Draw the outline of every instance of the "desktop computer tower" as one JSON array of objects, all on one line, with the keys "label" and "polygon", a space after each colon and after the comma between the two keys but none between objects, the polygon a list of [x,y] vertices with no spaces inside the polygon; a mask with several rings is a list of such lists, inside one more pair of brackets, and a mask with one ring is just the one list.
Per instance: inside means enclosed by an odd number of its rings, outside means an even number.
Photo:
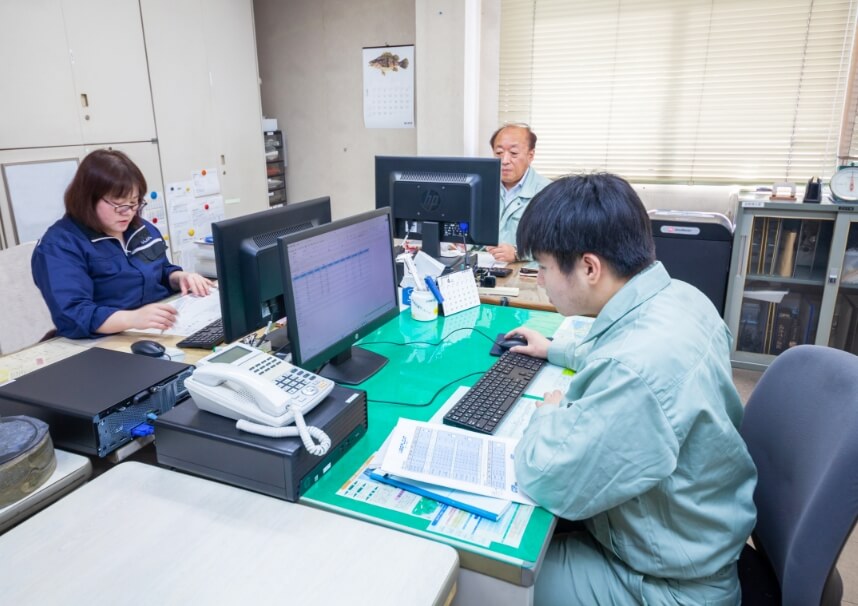
[{"label": "desktop computer tower", "polygon": [[721,317],[724,315],[733,241],[733,225],[722,215],[699,217],[705,213],[685,213],[674,211],[660,216],[656,210],[650,212],[657,261],[661,261],[671,278],[684,281],[696,287],[710,299]]},{"label": "desktop computer tower", "polygon": [[184,382],[194,368],[188,364],[95,347],[91,348],[29,373],[0,387],[0,416],[23,415],[37,418],[47,423],[55,446],[81,453],[103,457],[134,439],[134,429],[149,424],[150,417],[166,412],[188,395]]},{"label": "desktop computer tower", "polygon": [[311,486],[365,434],[368,426],[366,393],[336,385],[328,397],[305,416],[307,425],[320,428],[331,438],[332,444],[328,452],[321,457],[309,454],[299,437],[269,438],[237,430],[235,420],[201,410],[189,399],[169,412],[160,416],[155,423],[155,447],[159,464],[294,502]]}]

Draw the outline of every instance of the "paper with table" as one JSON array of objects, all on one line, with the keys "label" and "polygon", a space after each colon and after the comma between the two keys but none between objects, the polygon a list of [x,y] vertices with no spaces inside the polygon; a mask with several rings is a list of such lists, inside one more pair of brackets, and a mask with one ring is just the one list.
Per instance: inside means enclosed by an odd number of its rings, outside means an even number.
[{"label": "paper with table", "polygon": [[391,485],[489,519],[496,522],[509,508],[512,502],[508,500],[484,496],[441,486],[431,483],[423,482],[384,472],[380,467],[391,441],[391,435],[376,452],[368,466],[370,478],[376,481]]},{"label": "paper with table", "polygon": [[174,306],[178,313],[176,322],[172,328],[162,331],[155,329],[132,329],[126,332],[131,332],[147,334],[165,334],[181,336],[188,336],[221,317],[220,301],[218,291],[214,287],[210,294],[204,297],[188,294],[165,303]]},{"label": "paper with table", "polygon": [[401,418],[390,435],[390,445],[381,464],[381,470],[393,475],[495,498],[504,499],[525,504],[535,503],[519,489],[515,476],[513,457],[516,439],[479,434],[467,430]]}]

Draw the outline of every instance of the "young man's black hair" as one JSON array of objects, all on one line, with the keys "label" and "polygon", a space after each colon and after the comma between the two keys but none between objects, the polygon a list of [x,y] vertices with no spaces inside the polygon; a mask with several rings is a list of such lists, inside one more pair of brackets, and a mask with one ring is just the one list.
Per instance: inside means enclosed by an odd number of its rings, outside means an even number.
[{"label": "young man's black hair", "polygon": [[526,256],[534,258],[541,254],[551,254],[564,272],[570,272],[581,254],[591,251],[606,260],[619,277],[631,277],[656,261],[650,221],[642,202],[628,182],[614,174],[594,173],[561,178],[550,184],[537,195],[522,216],[517,233],[517,249]]}]

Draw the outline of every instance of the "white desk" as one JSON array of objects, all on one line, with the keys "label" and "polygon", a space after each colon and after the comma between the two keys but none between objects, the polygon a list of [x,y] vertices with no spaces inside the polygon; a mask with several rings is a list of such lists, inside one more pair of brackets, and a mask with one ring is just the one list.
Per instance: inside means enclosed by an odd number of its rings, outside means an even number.
[{"label": "white desk", "polygon": [[98,602],[132,604],[448,604],[454,594],[458,568],[457,553],[449,546],[211,481],[129,461],[114,468],[0,537],[0,590],[5,604],[80,604]]},{"label": "white desk", "polygon": [[0,509],[0,533],[37,512],[82,484],[92,475],[92,465],[87,457],[55,449],[57,464],[56,469],[46,482],[30,494],[23,498]]}]

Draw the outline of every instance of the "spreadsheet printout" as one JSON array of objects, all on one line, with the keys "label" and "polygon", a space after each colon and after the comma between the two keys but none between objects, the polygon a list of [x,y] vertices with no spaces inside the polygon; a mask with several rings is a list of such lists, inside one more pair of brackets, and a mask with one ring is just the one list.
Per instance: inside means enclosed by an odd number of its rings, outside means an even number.
[{"label": "spreadsheet printout", "polygon": [[390,437],[390,444],[380,467],[385,472],[429,483],[492,497],[500,498],[526,504],[533,504],[532,500],[522,493],[516,481],[513,462],[513,453],[517,440],[509,438],[485,435],[457,428],[400,418]]}]

